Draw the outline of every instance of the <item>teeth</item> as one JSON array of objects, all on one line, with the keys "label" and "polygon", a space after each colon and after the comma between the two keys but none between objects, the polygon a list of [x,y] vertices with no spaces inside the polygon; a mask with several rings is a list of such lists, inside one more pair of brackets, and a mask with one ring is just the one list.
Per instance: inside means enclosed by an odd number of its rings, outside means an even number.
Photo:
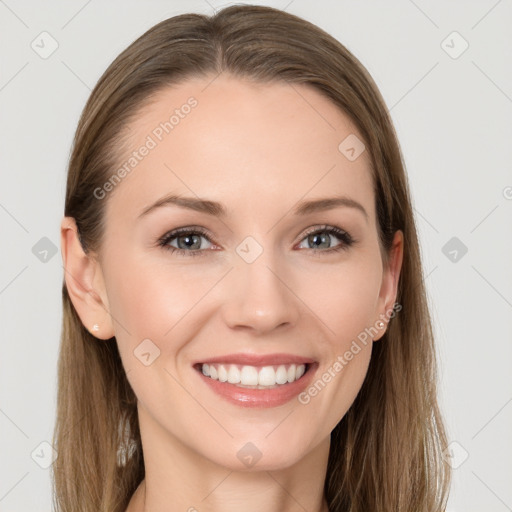
[{"label": "teeth", "polygon": [[228,379],[228,375],[226,370],[224,366],[222,365],[221,365],[217,368],[218,376],[218,380],[221,382],[226,382]]},{"label": "teeth", "polygon": [[230,365],[228,371],[228,382],[232,384],[235,384],[240,383],[240,371],[237,366],[233,365]]},{"label": "teeth", "polygon": [[258,385],[258,372],[256,368],[251,366],[243,366],[241,372],[241,377],[240,381],[245,385]]},{"label": "teeth", "polygon": [[222,382],[226,382],[245,387],[253,387],[258,388],[273,387],[293,382],[301,377],[305,372],[306,367],[305,364],[298,364],[259,367],[249,366],[241,366],[230,364],[209,364],[203,363],[202,370],[203,375]]},{"label": "teeth", "polygon": [[292,382],[295,380],[296,376],[296,366],[295,364],[291,364],[287,372],[287,378],[288,382]]},{"label": "teeth", "polygon": [[280,365],[277,370],[275,374],[275,380],[277,384],[283,384],[287,383],[288,379],[287,378],[287,370],[285,366],[281,365]]}]

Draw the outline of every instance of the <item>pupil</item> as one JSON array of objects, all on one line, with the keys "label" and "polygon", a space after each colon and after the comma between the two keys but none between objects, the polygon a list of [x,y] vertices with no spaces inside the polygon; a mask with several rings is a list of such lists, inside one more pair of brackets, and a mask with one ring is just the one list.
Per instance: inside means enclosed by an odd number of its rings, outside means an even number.
[{"label": "pupil", "polygon": [[319,241],[320,243],[315,247],[318,247],[322,245],[322,243],[324,243],[323,247],[329,247],[329,236],[323,235],[315,234],[309,236],[309,242],[314,245]]},{"label": "pupil", "polygon": [[[198,236],[196,235],[185,235],[183,236],[178,238],[178,245],[182,248],[188,248],[199,249],[200,247],[200,240]],[[183,238],[184,242],[182,243],[180,242]]]}]

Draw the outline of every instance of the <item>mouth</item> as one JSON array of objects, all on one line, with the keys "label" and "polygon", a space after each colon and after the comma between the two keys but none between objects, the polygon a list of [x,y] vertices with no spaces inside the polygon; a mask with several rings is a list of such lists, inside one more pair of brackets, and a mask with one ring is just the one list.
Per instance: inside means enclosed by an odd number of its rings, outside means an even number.
[{"label": "mouth", "polygon": [[210,364],[204,363],[198,363],[193,367],[204,376],[213,380],[221,382],[226,382],[235,386],[250,389],[273,389],[277,387],[286,385],[297,381],[303,377],[311,367],[312,363],[294,364],[296,363],[288,364],[260,366],[214,363]]},{"label": "mouth", "polygon": [[217,394],[230,402],[243,407],[255,407],[266,408],[281,405],[289,401],[302,392],[311,381],[318,366],[318,362],[296,363],[269,365],[256,365],[210,362],[208,363],[195,363],[193,368],[203,381]]}]

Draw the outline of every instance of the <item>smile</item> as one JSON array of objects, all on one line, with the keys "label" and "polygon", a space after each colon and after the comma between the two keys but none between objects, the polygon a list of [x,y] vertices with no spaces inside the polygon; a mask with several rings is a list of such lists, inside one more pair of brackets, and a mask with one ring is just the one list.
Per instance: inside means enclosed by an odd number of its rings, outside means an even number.
[{"label": "smile", "polygon": [[255,407],[266,408],[281,405],[291,400],[298,395],[309,385],[318,366],[318,363],[284,364],[260,366],[232,364],[226,363],[196,363],[194,368],[200,377],[216,394],[232,403],[244,407]]},{"label": "smile", "polygon": [[202,363],[201,368],[203,375],[222,382],[226,382],[244,387],[256,389],[266,389],[294,382],[302,377],[306,370],[306,364],[295,364],[259,367],[247,365],[242,366],[231,364],[210,364]]}]

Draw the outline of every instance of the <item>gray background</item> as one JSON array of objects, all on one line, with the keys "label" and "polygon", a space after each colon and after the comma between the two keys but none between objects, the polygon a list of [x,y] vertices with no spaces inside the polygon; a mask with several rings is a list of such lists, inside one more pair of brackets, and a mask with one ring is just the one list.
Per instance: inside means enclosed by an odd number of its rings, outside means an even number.
[{"label": "gray background", "polygon": [[[512,67],[512,6],[510,1],[387,1],[276,1],[258,2],[280,8],[314,22],[345,44],[370,71],[390,108],[406,162],[420,237],[425,273],[441,361],[441,399],[452,442],[450,460],[455,469],[449,512],[512,511],[512,274],[511,265],[512,227]],[[50,470],[39,467],[51,461],[51,440],[55,416],[56,370],[61,318],[61,286],[63,275],[59,245],[59,225],[63,211],[66,166],[77,119],[93,86],[114,57],[144,31],[165,18],[187,11],[209,13],[228,4],[211,0],[183,1],[30,1],[0,0],[0,130],[1,150],[0,227],[1,231],[0,272],[1,355],[0,362],[0,511],[51,510]],[[40,42],[44,30],[59,44],[55,52],[44,60],[30,45]],[[41,252],[55,246],[56,254]]]}]

